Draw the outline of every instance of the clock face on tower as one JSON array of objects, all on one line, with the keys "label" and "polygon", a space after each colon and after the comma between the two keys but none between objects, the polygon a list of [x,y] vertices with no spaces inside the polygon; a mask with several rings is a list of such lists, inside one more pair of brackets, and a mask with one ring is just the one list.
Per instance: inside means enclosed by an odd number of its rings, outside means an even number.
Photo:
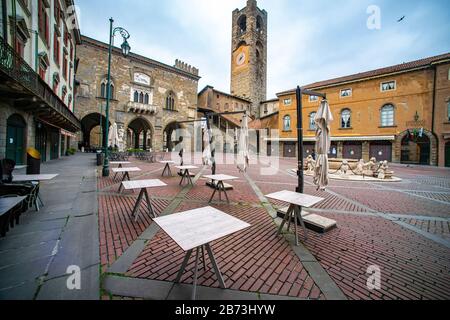
[{"label": "clock face on tower", "polygon": [[237,55],[236,60],[236,65],[238,66],[242,66],[246,61],[246,56],[245,52],[241,52],[241,53]]}]

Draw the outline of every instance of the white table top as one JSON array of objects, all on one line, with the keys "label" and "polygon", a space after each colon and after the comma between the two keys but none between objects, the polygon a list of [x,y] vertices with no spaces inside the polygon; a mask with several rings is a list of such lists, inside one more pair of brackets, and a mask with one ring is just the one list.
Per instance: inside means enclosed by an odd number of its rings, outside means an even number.
[{"label": "white table top", "polygon": [[186,166],[176,166],[175,168],[182,170],[198,169],[198,167],[189,165],[184,165]]},{"label": "white table top", "polygon": [[110,163],[110,164],[115,165],[131,164],[131,162],[127,161],[113,161],[111,162]]},{"label": "white table top", "polygon": [[323,198],[316,197],[308,195],[284,190],[286,191],[281,191],[279,192],[266,195],[267,198],[273,199],[286,202],[292,204],[308,208],[324,200]]},{"label": "white table top", "polygon": [[9,197],[7,198],[0,198],[0,216],[1,216],[9,211],[15,207],[24,200],[27,198],[25,197]]},{"label": "white table top", "polygon": [[159,161],[159,163],[164,164],[175,164],[175,161]]},{"label": "white table top", "polygon": [[138,172],[142,170],[141,169],[136,167],[130,167],[128,168],[114,168],[111,170],[115,173],[134,172]]},{"label": "white table top", "polygon": [[223,181],[236,180],[240,178],[236,177],[223,174],[217,174],[215,175],[205,175],[203,176],[204,178],[219,181]]},{"label": "white table top", "polygon": [[57,177],[59,175],[57,174],[41,174],[37,175],[14,175],[13,177],[13,181],[15,182],[19,182],[38,181],[46,181],[51,180]]},{"label": "white table top", "polygon": [[188,251],[221,238],[250,227],[251,225],[229,215],[212,207],[206,207],[157,218],[153,220],[185,251]]},{"label": "white table top", "polygon": [[24,169],[28,167],[28,165],[16,165],[14,169],[15,170],[19,170]]},{"label": "white table top", "polygon": [[150,180],[144,180],[126,181],[122,182],[122,184],[125,190],[141,189],[146,188],[163,187],[168,185],[157,179],[152,179]]}]

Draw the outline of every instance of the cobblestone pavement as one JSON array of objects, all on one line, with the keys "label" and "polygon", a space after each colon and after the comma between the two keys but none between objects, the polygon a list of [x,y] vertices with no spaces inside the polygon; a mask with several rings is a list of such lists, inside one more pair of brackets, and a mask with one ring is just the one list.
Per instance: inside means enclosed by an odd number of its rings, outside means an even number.
[{"label": "cobblestone pavement", "polygon": [[[252,227],[242,232],[215,242],[213,248],[227,284],[231,290],[304,299],[330,299],[342,297],[353,299],[450,299],[450,170],[436,168],[393,166],[394,172],[404,181],[397,183],[376,183],[333,181],[326,192],[316,191],[309,176],[305,182],[305,193],[325,198],[310,211],[335,220],[339,227],[323,235],[312,232],[307,240],[299,233],[303,245],[299,249],[293,246],[290,235],[276,237],[278,219],[273,220],[273,209],[287,204],[265,199],[262,195],[281,190],[295,190],[297,183],[295,159],[260,158],[259,164],[252,164],[246,175],[239,173],[235,165],[218,165],[217,172],[235,176],[240,179],[233,181],[234,190],[229,192],[231,204],[212,203],[215,207],[249,223]],[[122,266],[126,260],[122,276],[135,279],[173,283],[185,253],[164,233],[153,226],[150,218],[144,214],[135,223],[130,214],[138,193],[117,193],[120,181],[108,178],[98,180],[100,248],[102,271],[108,275],[108,268],[120,260]],[[169,186],[149,190],[158,214],[168,214],[206,206],[213,190],[205,186],[205,180],[199,179],[193,188],[184,188],[178,185],[180,177],[160,178],[164,165],[146,163],[132,159],[133,163],[144,171],[132,175],[132,179],[159,178]],[[382,273],[381,290],[367,289],[368,267],[378,265]],[[199,284],[204,287],[219,288],[218,282],[211,271],[200,272]],[[138,293],[127,295],[109,291],[106,287],[103,298],[108,299],[120,295],[136,298],[143,298]],[[135,250],[142,234],[147,234],[155,230],[140,249]],[[182,277],[182,284],[193,283],[193,272],[189,271]],[[274,171],[275,175],[263,175],[261,169]],[[187,270],[194,268],[192,260]],[[323,272],[328,278],[324,283]],[[206,168],[204,174],[211,172]],[[330,285],[336,288],[330,291]]]}]

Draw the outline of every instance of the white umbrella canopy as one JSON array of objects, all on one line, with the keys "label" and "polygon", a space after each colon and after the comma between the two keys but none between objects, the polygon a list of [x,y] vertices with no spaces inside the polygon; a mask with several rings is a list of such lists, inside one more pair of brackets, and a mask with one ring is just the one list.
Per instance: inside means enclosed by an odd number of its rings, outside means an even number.
[{"label": "white umbrella canopy", "polygon": [[239,146],[238,167],[240,171],[246,172],[249,162],[249,138],[248,117],[246,113],[245,114],[243,118],[240,133]]},{"label": "white umbrella canopy", "polygon": [[316,126],[316,152],[317,156],[315,169],[314,174],[314,183],[317,187],[318,191],[320,189],[325,190],[329,183],[329,179],[328,174],[329,168],[328,155],[330,150],[331,144],[331,136],[330,123],[334,120],[331,111],[330,107],[327,100],[323,100],[316,115],[314,119]]},{"label": "white umbrella canopy", "polygon": [[108,141],[108,146],[114,148],[114,147],[119,145],[119,139],[118,128],[117,123],[114,123],[110,128],[109,132]]}]

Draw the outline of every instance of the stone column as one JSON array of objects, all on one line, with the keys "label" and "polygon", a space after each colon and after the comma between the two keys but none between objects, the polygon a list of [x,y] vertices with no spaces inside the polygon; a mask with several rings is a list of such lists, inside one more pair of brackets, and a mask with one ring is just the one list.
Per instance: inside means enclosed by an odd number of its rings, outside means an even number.
[{"label": "stone column", "polygon": [[343,143],[342,141],[338,141],[337,144],[337,158],[339,159],[343,158]]},{"label": "stone column", "polygon": [[362,144],[362,157],[364,161],[368,162],[370,157],[370,143],[368,141],[364,141]]}]

